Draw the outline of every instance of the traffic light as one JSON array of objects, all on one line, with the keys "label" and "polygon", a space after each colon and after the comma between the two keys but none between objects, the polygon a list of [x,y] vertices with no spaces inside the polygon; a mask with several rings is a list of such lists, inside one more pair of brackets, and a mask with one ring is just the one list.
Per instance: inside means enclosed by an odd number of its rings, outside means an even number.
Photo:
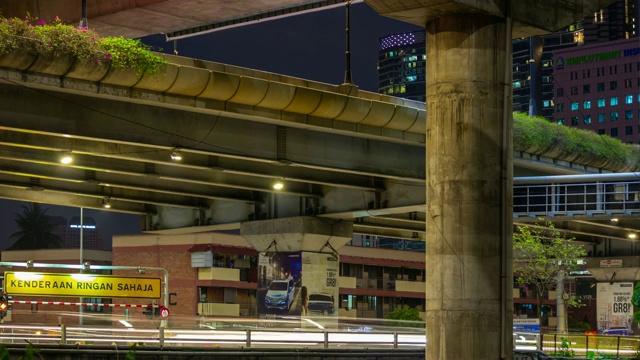
[{"label": "traffic light", "polygon": [[1,295],[0,298],[0,319],[4,318],[7,314],[7,312],[9,309],[9,303],[8,299],[6,295]]}]

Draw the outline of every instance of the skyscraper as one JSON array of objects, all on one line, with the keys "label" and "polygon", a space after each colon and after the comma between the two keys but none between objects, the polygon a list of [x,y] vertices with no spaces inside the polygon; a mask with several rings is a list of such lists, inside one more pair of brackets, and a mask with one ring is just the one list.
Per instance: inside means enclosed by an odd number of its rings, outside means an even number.
[{"label": "skyscraper", "polygon": [[64,248],[79,248],[80,246],[81,228],[82,228],[82,244],[84,249],[103,249],[103,239],[104,237],[102,231],[97,225],[95,221],[92,217],[84,217],[81,225],[79,216],[72,217],[69,221],[61,216],[52,216],[51,219],[53,226],[52,232],[57,235],[62,239]]},{"label": "skyscraper", "polygon": [[[579,47],[585,44],[604,42],[629,38],[639,39],[638,24],[640,8],[640,0],[619,0],[584,20],[556,32],[541,36],[513,40],[513,111],[521,112],[544,117],[553,122],[556,105],[554,90],[555,86],[553,52],[563,49]],[[393,34],[379,39],[380,45],[378,68],[380,93],[421,101],[425,101],[425,77],[426,63],[424,30],[405,33]]]},{"label": "skyscraper", "polygon": [[380,47],[378,65],[378,70],[379,84],[378,88],[380,93],[419,101],[426,101],[426,84],[425,80],[426,60],[425,34],[424,30],[394,34],[388,35],[379,39]]},{"label": "skyscraper", "polygon": [[620,0],[584,19],[583,23],[584,25],[585,43],[592,43],[621,40],[623,39],[636,38],[640,35],[638,27],[640,19],[640,1],[636,0]]}]

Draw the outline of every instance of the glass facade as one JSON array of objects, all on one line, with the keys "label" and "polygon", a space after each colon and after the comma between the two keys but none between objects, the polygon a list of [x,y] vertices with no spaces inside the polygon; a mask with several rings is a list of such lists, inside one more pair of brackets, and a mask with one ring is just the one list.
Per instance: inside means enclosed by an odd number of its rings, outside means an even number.
[{"label": "glass facade", "polygon": [[426,99],[426,84],[425,80],[426,66],[426,58],[425,35],[424,31],[415,31],[413,32],[392,34],[379,39],[380,47],[378,62],[378,76],[379,84],[378,88],[380,93],[424,102]]}]

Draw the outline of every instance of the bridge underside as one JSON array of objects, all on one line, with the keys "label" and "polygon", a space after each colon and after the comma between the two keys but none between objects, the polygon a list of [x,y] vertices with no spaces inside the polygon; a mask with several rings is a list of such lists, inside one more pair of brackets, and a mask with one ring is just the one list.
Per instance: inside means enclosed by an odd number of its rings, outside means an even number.
[{"label": "bridge underside", "polygon": [[[109,210],[144,216],[147,231],[162,230],[176,233],[238,227],[241,221],[313,215],[352,221],[355,234],[408,239],[423,241],[425,232],[425,151],[419,135],[414,135],[417,141],[401,141],[396,137],[366,136],[336,129],[336,123],[328,128],[306,122],[278,121],[233,108],[230,104],[204,107],[184,106],[165,97],[162,103],[153,100],[158,93],[125,91],[122,87],[108,88],[105,84],[100,91],[88,91],[69,79],[65,88],[47,85],[48,76],[30,74],[30,82],[18,72],[5,72],[0,83],[0,198],[105,210],[105,202],[111,206]],[[553,217],[558,226],[585,243],[598,243],[606,239],[627,239],[628,229],[638,229],[631,214],[619,213],[620,222],[611,225],[609,213]],[[578,173],[579,169],[550,159],[528,158],[516,153],[516,176]],[[520,214],[514,224],[527,224],[544,215]],[[68,165],[60,165],[59,158],[65,152],[72,152],[75,161]],[[286,187],[278,192],[271,187],[275,180],[283,180]],[[171,153],[177,150],[182,154],[182,161],[171,160]]]},{"label": "bridge underside", "polygon": [[[125,1],[101,0],[86,1],[86,15],[89,27],[103,36],[123,36],[127,38],[142,37],[153,34],[164,34],[172,38],[214,30],[221,27],[227,27],[254,21],[262,21],[291,14],[313,11],[338,5],[343,7],[344,1],[338,0],[270,0],[266,1],[246,0],[211,0],[207,1],[191,0],[170,1],[165,0]],[[82,2],[77,0],[40,0],[24,1],[0,0],[0,8],[4,17],[23,17],[28,15],[46,20],[52,20],[57,16],[67,23],[79,23],[82,16]]]}]

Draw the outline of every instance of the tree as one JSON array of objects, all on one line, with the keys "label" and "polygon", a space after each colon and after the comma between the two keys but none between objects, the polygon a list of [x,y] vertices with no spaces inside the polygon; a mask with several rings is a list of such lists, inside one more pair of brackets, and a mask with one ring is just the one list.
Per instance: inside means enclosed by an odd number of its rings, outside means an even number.
[{"label": "tree", "polygon": [[16,214],[15,221],[20,230],[10,236],[10,240],[15,240],[14,244],[7,249],[9,250],[24,250],[48,248],[62,248],[63,242],[61,238],[52,232],[54,227],[49,216],[46,213],[48,209],[43,209],[38,203],[33,203],[29,206],[22,206],[22,214]]},{"label": "tree", "polygon": [[385,319],[392,320],[401,320],[403,321],[398,321],[396,325],[400,326],[413,327],[424,327],[424,320],[420,317],[419,312],[417,308],[408,308],[404,309],[402,308],[398,308],[393,311],[389,313],[385,316]]},{"label": "tree", "polygon": [[[519,285],[530,284],[535,286],[537,297],[537,315],[541,316],[541,309],[544,292],[553,290],[559,282],[572,270],[577,269],[579,258],[586,256],[586,252],[581,246],[574,243],[575,238],[567,238],[559,231],[555,227],[549,220],[541,223],[529,226],[517,226],[518,232],[514,232],[514,276]],[[559,294],[562,299],[563,307],[582,305],[570,293]],[[566,330],[566,316],[564,326]]]}]

